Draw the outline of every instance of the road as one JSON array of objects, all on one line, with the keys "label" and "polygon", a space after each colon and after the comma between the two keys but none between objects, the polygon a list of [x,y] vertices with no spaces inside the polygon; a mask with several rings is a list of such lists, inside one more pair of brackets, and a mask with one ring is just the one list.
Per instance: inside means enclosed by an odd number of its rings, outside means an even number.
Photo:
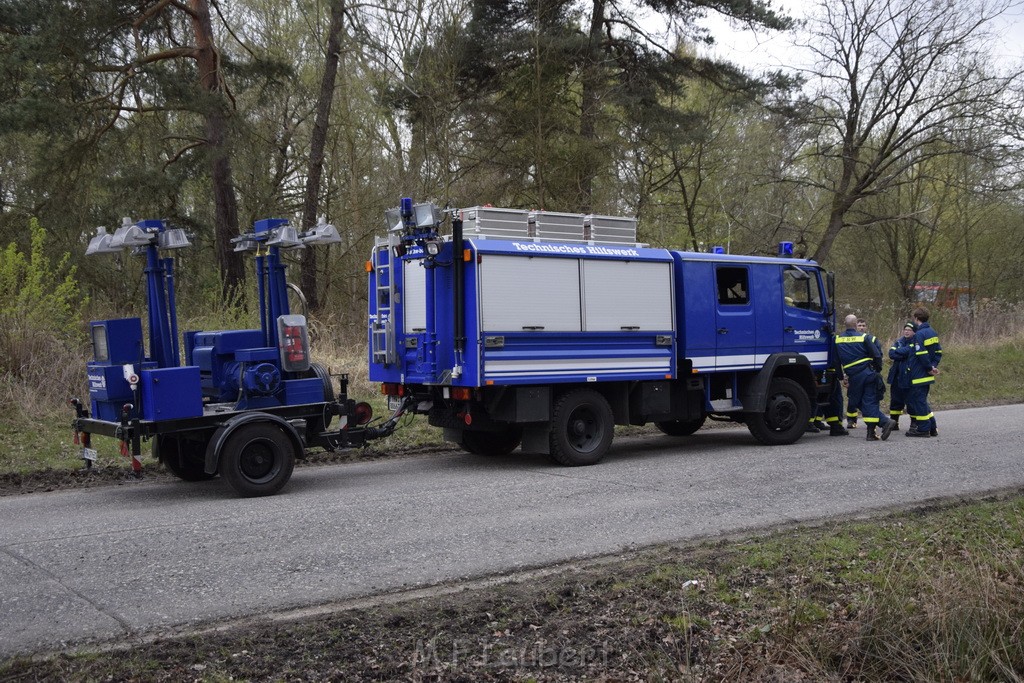
[{"label": "road", "polygon": [[939,439],[909,439],[897,433],[887,442],[865,442],[863,428],[847,439],[808,434],[792,447],[759,447],[744,429],[703,430],[685,439],[650,435],[618,440],[605,462],[589,468],[561,468],[530,454],[490,459],[458,453],[298,469],[283,493],[270,498],[238,499],[220,482],[142,482],[131,485],[0,498],[0,656],[61,649],[86,641],[127,638],[217,620],[313,605],[618,552],[630,548],[790,523],[844,516],[942,497],[966,497],[1024,484],[1024,404],[941,412]]}]

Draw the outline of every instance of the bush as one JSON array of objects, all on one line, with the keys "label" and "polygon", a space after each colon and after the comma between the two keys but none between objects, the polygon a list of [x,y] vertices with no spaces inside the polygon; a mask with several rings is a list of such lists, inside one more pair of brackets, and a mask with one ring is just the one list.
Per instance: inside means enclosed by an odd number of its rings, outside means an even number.
[{"label": "bush", "polygon": [[33,218],[30,222],[30,251],[25,255],[13,242],[0,252],[0,368],[4,372],[0,395],[0,404],[8,414],[31,408],[41,400],[49,404],[48,413],[61,404],[82,380],[84,334],[81,323],[84,300],[80,292],[74,267],[69,265],[70,254],[66,254],[54,264],[45,253],[46,231]]}]

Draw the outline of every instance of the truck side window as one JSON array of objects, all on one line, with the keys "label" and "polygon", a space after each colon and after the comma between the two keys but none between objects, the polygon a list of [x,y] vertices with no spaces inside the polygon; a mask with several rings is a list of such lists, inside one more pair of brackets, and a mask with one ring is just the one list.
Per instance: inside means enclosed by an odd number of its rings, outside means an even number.
[{"label": "truck side window", "polygon": [[819,312],[822,310],[820,293],[817,278],[811,273],[799,268],[788,267],[783,270],[783,281],[784,301],[786,306]]},{"label": "truck side window", "polygon": [[718,299],[719,304],[728,305],[744,305],[749,303],[748,275],[746,268],[724,267],[719,267],[716,272]]}]

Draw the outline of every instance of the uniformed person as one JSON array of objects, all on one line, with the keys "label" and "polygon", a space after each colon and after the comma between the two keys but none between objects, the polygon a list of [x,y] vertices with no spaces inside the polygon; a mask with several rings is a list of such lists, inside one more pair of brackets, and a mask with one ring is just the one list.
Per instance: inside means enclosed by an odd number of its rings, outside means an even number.
[{"label": "uniformed person", "polygon": [[942,357],[942,350],[937,333],[929,325],[929,312],[921,306],[913,311],[913,317],[918,329],[913,338],[912,343],[903,354],[909,359],[911,388],[907,396],[907,405],[911,420],[911,426],[905,435],[913,437],[938,437],[936,422],[928,400],[929,390],[939,372],[938,366]]},{"label": "uniformed person", "polygon": [[911,387],[910,370],[910,364],[905,349],[912,344],[912,340],[917,330],[916,324],[912,321],[907,321],[902,329],[901,336],[896,339],[890,348],[888,354],[892,362],[887,378],[890,388],[889,416],[897,424],[893,429],[898,429],[900,416],[906,411],[907,397]]},{"label": "uniformed person", "polygon": [[[868,332],[866,320],[862,318],[857,318],[856,323],[856,329],[858,334],[864,334],[878,349],[879,356],[882,357],[882,348],[881,343],[878,338]],[[858,412],[862,406],[847,404],[847,427],[851,429],[856,428],[857,422]],[[879,387],[877,391],[880,402],[884,396],[885,386],[879,374],[876,381]]]},{"label": "uniformed person", "polygon": [[880,348],[864,333],[858,333],[856,329],[857,319],[856,315],[850,315],[845,318],[846,330],[841,334],[836,336],[836,345],[839,357],[848,382],[848,417],[850,405],[859,406],[863,415],[867,431],[866,439],[872,441],[880,439],[875,430],[878,426],[882,427],[881,439],[886,440],[895,426],[894,422],[888,417],[881,414],[877,389],[878,374],[882,368]]}]

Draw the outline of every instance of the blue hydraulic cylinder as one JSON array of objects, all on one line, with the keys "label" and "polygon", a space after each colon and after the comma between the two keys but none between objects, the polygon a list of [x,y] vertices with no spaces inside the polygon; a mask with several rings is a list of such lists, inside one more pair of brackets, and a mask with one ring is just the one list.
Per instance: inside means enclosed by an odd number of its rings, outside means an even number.
[{"label": "blue hydraulic cylinder", "polygon": [[[168,279],[164,261],[169,259],[160,259],[156,243],[144,247],[146,251],[147,264],[145,270],[147,278],[148,316],[150,339],[150,359],[156,362],[158,368],[178,367],[179,359],[172,338],[172,327],[176,329],[176,321],[172,321],[169,314],[170,308],[168,301],[173,299],[173,277]],[[162,220],[145,220],[136,224],[145,229],[156,228],[163,232],[164,225]],[[172,289],[169,296],[168,288]]]}]

